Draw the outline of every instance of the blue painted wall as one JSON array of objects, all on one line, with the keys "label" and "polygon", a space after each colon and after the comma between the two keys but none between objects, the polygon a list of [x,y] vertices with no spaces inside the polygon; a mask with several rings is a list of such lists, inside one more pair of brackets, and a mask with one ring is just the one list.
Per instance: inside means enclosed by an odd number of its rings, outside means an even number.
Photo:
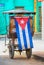
[{"label": "blue painted wall", "polygon": [[0,34],[6,34],[7,33],[6,26],[10,25],[9,24],[10,19],[9,21],[9,15],[7,14],[2,14],[3,10],[4,11],[15,9],[16,6],[24,6],[24,8],[25,10],[34,11],[34,0],[0,0],[0,4],[3,3],[4,5],[2,8],[0,5]]},{"label": "blue painted wall", "polygon": [[25,10],[34,11],[34,0],[15,0],[14,4],[15,8],[17,6],[23,6]]}]

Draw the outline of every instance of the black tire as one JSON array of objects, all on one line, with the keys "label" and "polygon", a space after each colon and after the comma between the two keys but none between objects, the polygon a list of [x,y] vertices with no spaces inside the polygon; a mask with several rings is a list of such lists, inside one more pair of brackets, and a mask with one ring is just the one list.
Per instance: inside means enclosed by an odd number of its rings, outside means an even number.
[{"label": "black tire", "polygon": [[9,43],[9,56],[12,60],[14,57],[14,47],[12,43]]},{"label": "black tire", "polygon": [[31,58],[32,53],[32,49],[31,48],[26,50],[26,55],[28,59]]}]

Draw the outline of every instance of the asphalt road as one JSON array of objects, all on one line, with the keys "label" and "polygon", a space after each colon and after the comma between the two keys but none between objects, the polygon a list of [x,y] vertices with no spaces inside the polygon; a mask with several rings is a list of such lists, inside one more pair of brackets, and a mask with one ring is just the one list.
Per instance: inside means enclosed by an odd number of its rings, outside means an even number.
[{"label": "asphalt road", "polygon": [[44,65],[44,57],[40,57],[34,54],[32,56],[30,59],[27,59],[26,55],[24,54],[21,55],[17,53],[14,57],[14,59],[10,59],[9,56],[0,56],[0,65]]}]

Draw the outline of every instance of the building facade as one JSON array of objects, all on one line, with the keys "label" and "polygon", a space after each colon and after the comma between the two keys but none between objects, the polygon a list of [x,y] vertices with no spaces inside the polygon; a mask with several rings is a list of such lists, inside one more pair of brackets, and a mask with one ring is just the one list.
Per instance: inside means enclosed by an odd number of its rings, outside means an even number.
[{"label": "building facade", "polygon": [[39,33],[40,31],[41,33],[42,22],[41,18],[42,19],[41,9],[42,3],[37,0],[0,0],[0,4],[3,4],[3,6],[0,6],[0,34],[7,34],[7,32],[6,28],[9,24],[10,19],[8,14],[4,14],[1,12],[11,10],[19,8],[27,10],[32,12],[36,12],[36,15],[34,17],[33,28],[34,26],[34,31]]}]

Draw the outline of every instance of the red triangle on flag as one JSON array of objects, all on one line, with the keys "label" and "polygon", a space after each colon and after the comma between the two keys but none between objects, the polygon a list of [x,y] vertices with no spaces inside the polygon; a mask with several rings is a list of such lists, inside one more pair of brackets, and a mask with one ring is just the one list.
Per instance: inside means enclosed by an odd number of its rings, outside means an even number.
[{"label": "red triangle on flag", "polygon": [[16,19],[18,23],[22,29],[25,29],[26,24],[28,21],[28,17],[19,17],[17,18],[16,16]]}]

